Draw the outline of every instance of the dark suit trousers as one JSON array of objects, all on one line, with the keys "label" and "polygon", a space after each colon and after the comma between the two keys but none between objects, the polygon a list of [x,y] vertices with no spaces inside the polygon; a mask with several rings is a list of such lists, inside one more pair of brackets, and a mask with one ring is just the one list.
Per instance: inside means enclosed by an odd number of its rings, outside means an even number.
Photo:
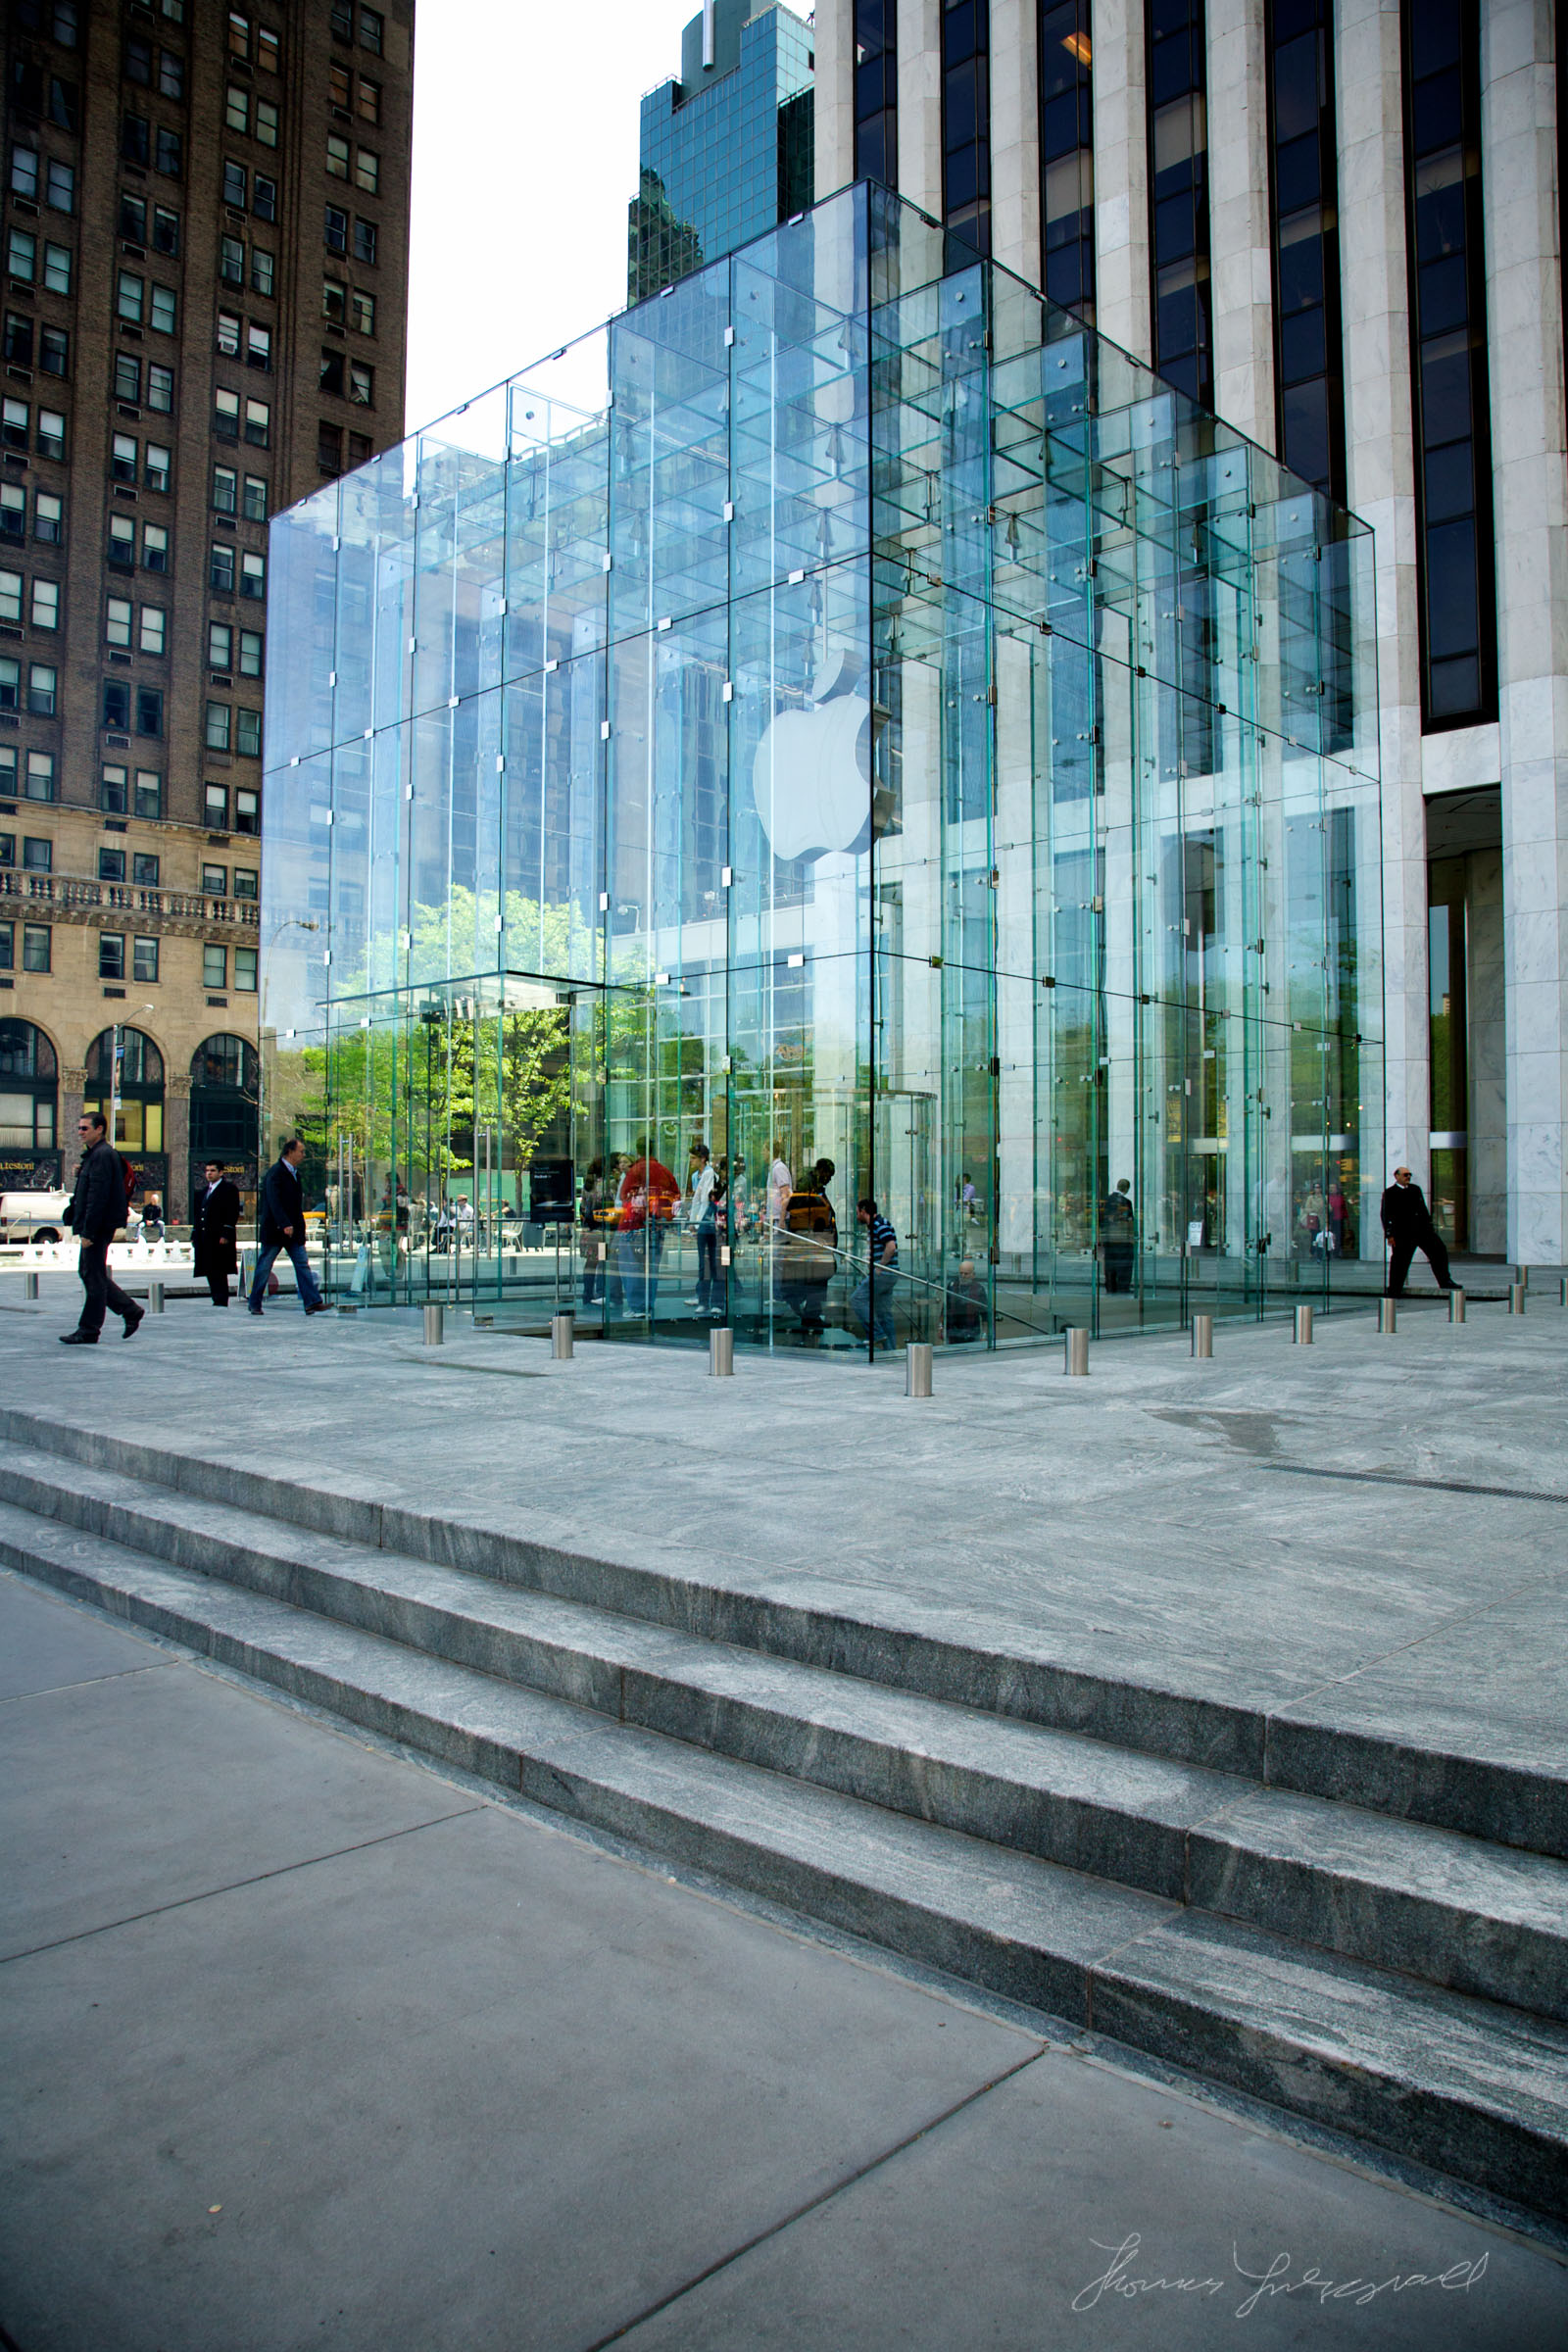
[{"label": "dark suit trousers", "polygon": [[96,1337],[102,1329],[108,1308],[127,1320],[137,1319],[142,1311],[135,1301],[120,1290],[111,1277],[108,1265],[109,1241],[91,1242],[83,1240],[79,1249],[78,1271],[86,1294],[78,1325],[81,1331]]},{"label": "dark suit trousers", "polygon": [[215,1305],[226,1307],[230,1300],[229,1277],[226,1268],[213,1267],[206,1276],[212,1301]]},{"label": "dark suit trousers", "polygon": [[1402,1294],[1411,1263],[1417,1250],[1425,1255],[1438,1285],[1446,1289],[1450,1284],[1449,1265],[1446,1248],[1433,1226],[1393,1238],[1388,1272],[1388,1296],[1396,1297]]}]

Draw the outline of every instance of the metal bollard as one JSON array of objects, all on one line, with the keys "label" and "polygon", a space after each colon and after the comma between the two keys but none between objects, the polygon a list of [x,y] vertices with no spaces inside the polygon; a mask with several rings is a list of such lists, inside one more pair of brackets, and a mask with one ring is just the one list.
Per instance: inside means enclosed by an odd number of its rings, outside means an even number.
[{"label": "metal bollard", "polygon": [[1387,1335],[1395,1333],[1396,1328],[1396,1302],[1393,1298],[1385,1297],[1379,1301],[1379,1335]]},{"label": "metal bollard", "polygon": [[1313,1328],[1314,1310],[1311,1303],[1296,1305],[1295,1312],[1294,1342],[1298,1345],[1314,1345],[1314,1333]]},{"label": "metal bollard", "polygon": [[1563,1307],[1568,1308],[1568,1276],[1563,1276],[1560,1282],[1560,1303]]},{"label": "metal bollard", "polygon": [[432,1301],[424,1303],[423,1312],[423,1339],[426,1346],[438,1346],[444,1343],[444,1307],[441,1302]]},{"label": "metal bollard", "polygon": [[711,1329],[710,1336],[710,1377],[733,1377],[734,1364],[733,1353],[733,1328],[726,1326]]},{"label": "metal bollard", "polygon": [[1519,1264],[1510,1268],[1510,1287],[1528,1288],[1529,1278],[1529,1267],[1525,1264]]},{"label": "metal bollard", "polygon": [[1191,1326],[1191,1354],[1196,1359],[1211,1359],[1213,1352],[1213,1316],[1205,1312],[1194,1312]]},{"label": "metal bollard", "polygon": [[149,1281],[147,1312],[162,1314],[165,1310],[165,1284],[161,1281]]},{"label": "metal bollard", "polygon": [[1083,1377],[1089,1374],[1089,1351],[1090,1334],[1087,1327],[1067,1327],[1064,1332],[1064,1372],[1066,1376]]},{"label": "metal bollard", "polygon": [[929,1344],[909,1342],[906,1348],[906,1393],[908,1397],[929,1398],[932,1395],[932,1348]]},{"label": "metal bollard", "polygon": [[1509,1296],[1509,1311],[1511,1315],[1523,1315],[1526,1310],[1527,1285],[1521,1282],[1516,1282],[1510,1285]]},{"label": "metal bollard", "polygon": [[[39,1298],[39,1278],[36,1271],[26,1272],[24,1279],[24,1295],[27,1299],[34,1300]],[[1564,1290],[1568,1290],[1567,1284]]]},{"label": "metal bollard", "polygon": [[1456,1286],[1449,1290],[1448,1298],[1448,1306],[1449,1320],[1451,1324],[1463,1323],[1466,1319],[1466,1293],[1462,1287]]},{"label": "metal bollard", "polygon": [[569,1360],[573,1357],[574,1318],[570,1313],[559,1312],[551,1316],[552,1359],[559,1360]]}]

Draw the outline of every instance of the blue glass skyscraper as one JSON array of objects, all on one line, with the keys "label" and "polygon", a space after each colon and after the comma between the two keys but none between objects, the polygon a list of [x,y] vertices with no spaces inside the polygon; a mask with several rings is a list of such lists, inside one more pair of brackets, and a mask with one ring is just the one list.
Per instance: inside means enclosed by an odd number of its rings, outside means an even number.
[{"label": "blue glass skyscraper", "polygon": [[628,209],[628,300],[636,303],[790,219],[812,202],[812,30],[782,6],[754,7],[754,0],[710,0],[683,32],[681,74],[644,96],[641,111],[639,193]]}]

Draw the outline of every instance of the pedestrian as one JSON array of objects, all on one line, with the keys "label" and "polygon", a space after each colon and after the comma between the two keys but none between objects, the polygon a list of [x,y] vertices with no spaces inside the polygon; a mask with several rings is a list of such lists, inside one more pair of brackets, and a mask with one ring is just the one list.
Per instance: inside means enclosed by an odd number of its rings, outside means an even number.
[{"label": "pedestrian", "polygon": [[583,1270],[583,1305],[602,1302],[606,1242],[605,1224],[606,1199],[604,1160],[598,1156],[589,1163],[578,1209]]},{"label": "pedestrian", "polygon": [[302,1307],[307,1317],[326,1309],[305,1252],[306,1224],[299,1169],[306,1153],[303,1140],[294,1137],[284,1145],[281,1154],[263,1181],[259,1236],[261,1248],[248,1300],[248,1313],[261,1317],[269,1278],[278,1252],[285,1251],[294,1267]]},{"label": "pedestrian", "polygon": [[97,1345],[108,1308],[123,1318],[123,1338],[133,1337],[145,1311],[116,1285],[109,1272],[108,1251],[115,1235],[124,1226],[129,1208],[125,1164],[108,1139],[108,1123],[102,1112],[85,1111],[77,1122],[82,1154],[66,1222],[79,1241],[78,1270],[85,1294],[77,1328],[60,1337],[62,1344]]},{"label": "pedestrian", "polygon": [[230,1304],[229,1277],[237,1272],[236,1231],[242,1208],[238,1189],[224,1173],[220,1163],[210,1159],[204,1166],[204,1180],[193,1196],[192,1218],[193,1269],[198,1279],[206,1279],[213,1305],[225,1308]]},{"label": "pedestrian", "polygon": [[660,1262],[666,1232],[680,1200],[680,1186],[670,1170],[654,1155],[649,1137],[638,1137],[635,1155],[621,1178],[617,1193],[617,1259],[626,1310],[631,1317],[654,1319]]},{"label": "pedestrian", "polygon": [[775,1139],[771,1146],[772,1156],[767,1175],[765,1215],[767,1224],[775,1228],[782,1224],[785,1203],[794,1187],[794,1179],[784,1155],[785,1148],[782,1139]]},{"label": "pedestrian", "polygon": [[1387,1296],[1400,1298],[1413,1256],[1418,1250],[1425,1255],[1440,1290],[1452,1290],[1447,1251],[1436,1229],[1422,1190],[1413,1184],[1411,1170],[1403,1165],[1396,1170],[1394,1181],[1385,1191],[1380,1201],[1382,1227],[1391,1251],[1388,1270]]},{"label": "pedestrian", "polygon": [[803,1344],[816,1345],[825,1329],[827,1289],[837,1267],[838,1231],[827,1189],[837,1171],[832,1159],[818,1158],[802,1186],[791,1191],[785,1203],[782,1223],[783,1247],[780,1261],[779,1295],[784,1304],[798,1315]]},{"label": "pedestrian", "polygon": [[862,1333],[891,1348],[898,1343],[892,1303],[898,1280],[899,1251],[897,1234],[892,1222],[881,1212],[873,1197],[862,1197],[858,1205],[858,1222],[867,1229],[870,1255],[868,1271],[852,1296],[850,1309]]},{"label": "pedestrian", "polygon": [[697,1276],[695,1297],[685,1302],[703,1316],[711,1316],[718,1286],[718,1257],[717,1219],[714,1204],[716,1178],[708,1148],[700,1142],[693,1147],[693,1162],[687,1207],[687,1220],[697,1242]]},{"label": "pedestrian", "polygon": [[1101,1215],[1101,1234],[1104,1271],[1104,1287],[1107,1294],[1131,1293],[1137,1241],[1136,1215],[1130,1200],[1130,1179],[1119,1180],[1103,1204]]},{"label": "pedestrian", "polygon": [[973,1257],[965,1256],[959,1264],[956,1280],[949,1286],[946,1297],[946,1338],[949,1344],[967,1344],[982,1338],[989,1303],[985,1288],[977,1278]]}]

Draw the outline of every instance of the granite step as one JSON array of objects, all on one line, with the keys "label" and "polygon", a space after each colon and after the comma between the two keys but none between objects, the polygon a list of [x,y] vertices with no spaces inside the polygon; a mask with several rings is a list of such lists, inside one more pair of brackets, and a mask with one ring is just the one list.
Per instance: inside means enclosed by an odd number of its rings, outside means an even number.
[{"label": "granite step", "polygon": [[97,1468],[63,1469],[55,1458],[0,1445],[0,1502],[464,1665],[640,1727],[980,1838],[1446,1986],[1568,2022],[1568,1864],[1114,1746],[714,1642],[456,1570],[304,1531]]},{"label": "granite step", "polygon": [[1444,1990],[1121,1886],[631,1725],[149,1556],[7,1504],[0,1506],[0,1558],[63,1591],[281,1690],[570,1818],[993,1992],[1102,2034],[1282,2109],[1557,2218],[1568,2214],[1568,2029],[1507,2007]]},{"label": "granite step", "polygon": [[1058,1630],[1026,1640],[1013,1623],[956,1616],[897,1594],[857,1593],[855,1605],[817,1606],[745,1583],[603,1557],[463,1515],[410,1510],[369,1494],[240,1467],[212,1455],[74,1427],[13,1406],[0,1409],[0,1441],[237,1508],[291,1526],[589,1605],[670,1630],[1037,1726],[1055,1728],[1153,1758],[1205,1769],[1541,1855],[1568,1858],[1568,1753],[1548,1766],[1348,1728],[1333,1705],[1341,1687],[1283,1705],[1239,1702],[1203,1660],[1147,1657],[1107,1674],[1099,1647],[1074,1651],[1071,1635]]}]

